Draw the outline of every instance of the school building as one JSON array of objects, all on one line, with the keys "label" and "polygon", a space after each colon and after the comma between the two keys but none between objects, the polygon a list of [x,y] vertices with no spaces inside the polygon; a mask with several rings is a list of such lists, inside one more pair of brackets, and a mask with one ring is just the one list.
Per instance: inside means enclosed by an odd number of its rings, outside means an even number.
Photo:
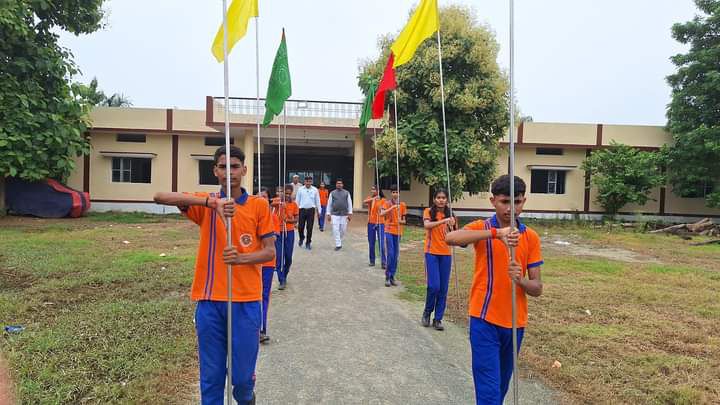
[{"label": "school building", "polygon": [[[212,154],[218,146],[224,145],[224,98],[207,96],[204,110],[97,107],[91,114],[92,126],[88,133],[91,144],[91,155],[79,158],[67,185],[90,193],[94,210],[123,210],[157,212],[178,212],[173,208],[153,204],[152,197],[156,191],[218,191],[218,184],[212,173]],[[262,187],[276,187],[280,176],[287,184],[294,174],[314,176],[316,186],[321,179],[334,187],[334,179],[341,177],[352,194],[355,209],[362,210],[361,202],[375,180],[374,169],[367,164],[375,157],[372,140],[372,121],[366,137],[359,135],[358,124],[362,103],[321,101],[291,100],[286,103],[286,115],[279,117],[268,127],[260,130],[259,162],[256,122],[256,100],[252,98],[231,98],[229,102],[230,118],[230,135],[233,143],[245,150],[247,170],[255,176],[245,178],[244,187],[256,189],[259,169]],[[515,172],[525,180],[529,188],[525,216],[569,218],[599,218],[603,211],[595,201],[596,189],[586,187],[590,182],[589,175],[581,169],[582,162],[592,150],[605,147],[614,141],[645,149],[656,149],[672,140],[663,127],[647,126],[524,122],[517,127]],[[706,208],[704,198],[710,187],[699,189],[693,195],[677,196],[669,186],[652,190],[650,201],[643,206],[625,206],[622,211],[623,215],[658,217],[679,221],[694,217],[720,217],[720,209]],[[430,189],[413,178],[401,185],[401,198],[416,215],[429,204]],[[467,194],[453,206],[460,216],[487,216],[492,210],[487,192],[474,195]],[[508,157],[506,152],[498,160],[498,173],[507,172]],[[288,146],[277,147],[286,129]],[[287,167],[284,174],[279,171],[279,163]],[[507,151],[507,138],[500,141]],[[262,118],[265,108],[261,105],[259,113]]]}]

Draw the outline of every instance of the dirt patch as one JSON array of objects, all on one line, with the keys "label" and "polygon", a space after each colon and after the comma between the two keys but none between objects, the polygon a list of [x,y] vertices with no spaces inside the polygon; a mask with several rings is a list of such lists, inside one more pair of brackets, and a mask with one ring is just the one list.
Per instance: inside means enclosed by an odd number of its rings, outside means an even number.
[{"label": "dirt patch", "polygon": [[600,247],[588,245],[578,238],[561,237],[552,235],[541,237],[543,248],[567,255],[597,257],[629,263],[651,263],[660,264],[662,263],[658,258],[637,253],[630,250],[613,247]]},{"label": "dirt patch", "polygon": [[[18,272],[13,268],[9,268],[0,266],[0,289],[5,290],[22,290],[29,287],[33,284],[34,279],[32,276]],[[0,262],[2,262],[3,258],[0,254]]]},{"label": "dirt patch", "polygon": [[9,405],[15,404],[14,386],[10,377],[9,371],[3,358],[0,355],[0,404],[4,404]]}]

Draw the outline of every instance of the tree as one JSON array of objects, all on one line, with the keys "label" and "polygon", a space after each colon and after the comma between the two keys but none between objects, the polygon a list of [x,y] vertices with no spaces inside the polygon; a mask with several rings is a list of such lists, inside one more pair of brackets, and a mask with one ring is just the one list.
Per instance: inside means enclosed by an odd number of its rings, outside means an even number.
[{"label": "tree", "polygon": [[[89,101],[73,95],[68,81],[78,71],[68,50],[59,46],[57,31],[61,29],[78,35],[92,32],[100,28],[103,15],[101,7],[103,0],[4,0],[0,9],[0,30],[2,37],[0,44],[0,133],[0,189],[5,177],[10,176],[31,180],[50,178],[65,179],[74,168],[74,158],[89,152],[89,145],[83,135],[88,126]],[[4,212],[4,198],[0,203],[0,212]]]},{"label": "tree", "polygon": [[72,84],[72,94],[94,106],[119,107],[127,107],[132,106],[132,102],[127,97],[120,93],[115,93],[108,98],[103,91],[98,88],[98,83],[97,78],[93,78],[89,84],[75,83]]},{"label": "tree", "polygon": [[[499,46],[489,28],[478,24],[469,7],[449,6],[440,10],[440,25],[442,45],[450,173],[453,199],[461,198],[463,191],[475,193],[487,190],[494,174],[499,150],[498,142],[508,128],[508,82],[496,63]],[[398,68],[396,74],[398,83],[397,100],[400,152],[401,178],[407,179],[411,176],[432,187],[447,187],[442,126],[440,81],[437,44],[434,38],[420,45],[412,61]],[[365,62],[360,65],[359,86],[366,90],[372,81],[378,81],[382,75],[393,39],[389,34],[379,39],[380,57]],[[383,175],[395,175],[395,126],[385,121],[383,134],[378,135],[378,152],[382,157],[378,167]]]},{"label": "tree", "polygon": [[682,196],[689,195],[697,195],[697,189],[702,190],[708,206],[720,207],[720,0],[695,0],[696,5],[704,14],[688,22],[675,24],[672,28],[672,35],[679,42],[690,46],[688,53],[675,55],[671,59],[678,69],[676,73],[666,77],[672,89],[672,98],[667,111],[668,122],[667,126],[673,137],[673,144],[663,148],[668,162],[668,179],[675,193]]},{"label": "tree", "polygon": [[607,214],[614,216],[624,206],[631,203],[643,205],[650,199],[648,195],[650,190],[665,183],[664,175],[662,173],[663,160],[660,152],[642,151],[626,145],[613,142],[610,147],[593,151],[589,157],[582,163],[583,170],[591,172],[592,184],[598,188],[597,202],[604,208]]}]

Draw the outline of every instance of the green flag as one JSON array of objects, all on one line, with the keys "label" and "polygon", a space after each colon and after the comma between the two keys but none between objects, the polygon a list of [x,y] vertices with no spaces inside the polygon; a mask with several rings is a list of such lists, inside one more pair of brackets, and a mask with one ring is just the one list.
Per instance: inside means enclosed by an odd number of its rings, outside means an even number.
[{"label": "green flag", "polygon": [[362,113],[359,121],[360,133],[364,136],[366,132],[367,127],[367,123],[371,120],[372,112],[372,106],[377,87],[377,83],[370,83],[365,93],[367,95],[362,108]]},{"label": "green flag", "polygon": [[279,114],[283,110],[285,101],[292,95],[291,82],[289,70],[284,28],[283,30],[281,42],[275,57],[269,82],[265,103],[266,110],[263,122],[264,127],[268,126],[275,116]]}]

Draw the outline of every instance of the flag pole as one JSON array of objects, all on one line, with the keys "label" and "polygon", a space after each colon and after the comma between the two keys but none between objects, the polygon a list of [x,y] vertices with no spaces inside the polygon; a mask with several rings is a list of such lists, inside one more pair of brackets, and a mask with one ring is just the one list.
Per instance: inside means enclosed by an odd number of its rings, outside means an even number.
[{"label": "flag pole", "polygon": [[[440,78],[441,102],[442,117],[444,144],[444,151],[447,180],[448,206],[452,218],[455,215],[452,207],[452,193],[451,186],[449,162],[448,141],[446,119],[444,85],[444,81],[442,61],[442,51],[439,24],[438,25],[437,36],[438,54]],[[457,268],[455,253],[455,247],[453,246],[451,250],[454,278],[454,286],[458,310],[461,306],[459,291],[459,278]]]},{"label": "flag pole", "polygon": [[[509,67],[510,77],[510,109],[509,148],[509,167],[512,229],[516,227],[515,210],[515,187],[514,166],[515,162],[514,151],[515,113],[514,88],[514,0],[509,0],[510,10],[509,22],[510,34],[510,63]],[[518,359],[517,324],[516,282],[513,279],[511,283],[512,315],[512,333],[513,367],[512,382],[513,388],[513,404],[517,405],[518,401]],[[511,261],[515,261],[515,248],[509,247]]]},{"label": "flag pole", "polygon": [[[225,137],[226,177],[226,195],[228,200],[232,202],[231,177],[229,174],[230,160],[230,136],[229,113],[229,78],[228,53],[227,0],[223,0],[223,49],[224,57],[223,61],[224,75],[224,115]],[[228,299],[227,304],[227,370],[226,399],[228,404],[232,404],[232,265],[227,265],[227,272]],[[231,220],[225,220],[226,224],[227,238],[227,246],[232,246],[232,241]]]},{"label": "flag pole", "polygon": [[258,186],[258,194],[262,188],[261,166],[261,152],[260,117],[259,119],[260,111],[260,97],[259,74],[260,67],[259,62],[259,16],[255,16],[256,36],[256,105],[256,119],[257,141],[257,160]]},{"label": "flag pole", "polygon": [[[399,122],[397,111],[397,99],[396,95],[398,90],[393,90],[394,104],[394,122],[396,133],[395,131],[396,154],[396,181],[398,196],[398,206],[397,210],[398,216],[398,220],[399,223],[400,218],[400,191],[399,154],[399,145],[398,120]],[[398,223],[398,230],[401,225]]]},{"label": "flag pole", "polygon": [[[373,138],[375,158],[375,184],[377,195],[378,201],[381,197],[381,191],[379,181],[378,153],[377,150],[377,130],[375,126],[373,126]],[[388,252],[385,250],[384,239],[384,232],[382,232],[379,225],[378,225],[375,233],[381,246],[380,248],[381,264],[385,262],[386,258],[383,256],[383,252]],[[369,215],[373,213],[375,201],[372,202]]]},{"label": "flag pole", "polygon": [[[281,127],[279,123],[278,124],[278,185],[280,189],[279,202],[278,210],[282,209],[282,211],[278,211],[279,216],[282,222],[281,225],[281,233],[280,238],[281,242],[280,273],[284,274],[285,257],[284,253],[285,249],[285,241],[287,237],[285,196],[284,187],[285,186],[282,175],[282,167],[281,154],[282,150],[281,135]],[[282,212],[282,215],[279,214]]]}]

